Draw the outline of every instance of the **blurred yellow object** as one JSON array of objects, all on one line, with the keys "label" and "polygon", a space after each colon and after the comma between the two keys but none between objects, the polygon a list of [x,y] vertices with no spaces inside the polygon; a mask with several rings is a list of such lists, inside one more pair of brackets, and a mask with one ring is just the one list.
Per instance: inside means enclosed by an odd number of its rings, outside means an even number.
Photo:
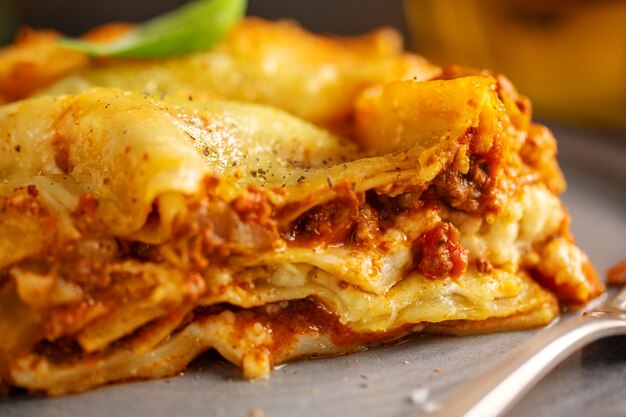
[{"label": "blurred yellow object", "polygon": [[626,128],[626,0],[405,0],[405,7],[417,50],[440,65],[459,64],[490,69],[504,74],[518,86],[519,90],[530,97],[540,115],[600,126]]}]

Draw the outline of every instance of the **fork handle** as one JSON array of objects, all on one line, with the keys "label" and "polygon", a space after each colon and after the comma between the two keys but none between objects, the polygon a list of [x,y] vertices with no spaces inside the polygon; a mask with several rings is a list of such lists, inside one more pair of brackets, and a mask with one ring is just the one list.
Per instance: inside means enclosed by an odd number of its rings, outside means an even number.
[{"label": "fork handle", "polygon": [[444,394],[436,401],[437,409],[428,415],[432,417],[499,417],[509,411],[532,386],[558,364],[574,352],[587,344],[604,337],[626,333],[626,321],[611,317],[605,314],[580,316],[557,324],[538,335],[508,356],[498,365],[472,380],[463,382],[458,388]]}]

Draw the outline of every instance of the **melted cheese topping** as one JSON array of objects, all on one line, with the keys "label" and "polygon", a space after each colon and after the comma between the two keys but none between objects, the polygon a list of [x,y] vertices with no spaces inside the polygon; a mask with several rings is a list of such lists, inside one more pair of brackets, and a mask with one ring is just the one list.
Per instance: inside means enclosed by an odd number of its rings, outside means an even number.
[{"label": "melted cheese topping", "polygon": [[403,53],[401,40],[394,31],[383,29],[358,38],[343,39],[314,35],[289,22],[271,23],[255,19],[247,19],[226,40],[210,51],[162,61],[126,62],[81,71],[42,91],[41,94],[74,94],[94,86],[115,87],[142,93],[203,97],[217,97],[268,104],[288,111],[302,118],[319,123],[327,123],[343,119],[352,112],[352,103],[364,86],[399,79],[428,79],[438,71],[436,67],[420,57]]}]

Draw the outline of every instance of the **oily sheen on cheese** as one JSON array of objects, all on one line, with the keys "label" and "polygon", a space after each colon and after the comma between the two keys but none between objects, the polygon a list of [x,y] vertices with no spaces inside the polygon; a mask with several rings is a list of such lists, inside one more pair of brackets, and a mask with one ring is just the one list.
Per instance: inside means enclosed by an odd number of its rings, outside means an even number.
[{"label": "oily sheen on cheese", "polygon": [[[556,143],[548,130],[531,122],[529,104],[503,77],[456,67],[439,69],[417,56],[403,52],[397,35],[387,29],[357,38],[332,38],[311,34],[293,24],[247,19],[213,50],[157,61],[91,61],[76,53],[57,49],[51,32],[29,33],[0,53],[0,195],[0,384],[60,395],[123,380],[174,375],[205,350],[214,349],[252,378],[267,376],[274,365],[304,356],[345,353],[419,333],[466,334],[543,326],[557,316],[559,304],[583,304],[603,290],[590,264],[569,233],[569,218],[558,197],[565,185],[556,161]],[[125,29],[115,26],[88,36],[114,37]],[[46,60],[66,62],[46,69]],[[17,77],[22,81],[18,90],[11,82]]]}]

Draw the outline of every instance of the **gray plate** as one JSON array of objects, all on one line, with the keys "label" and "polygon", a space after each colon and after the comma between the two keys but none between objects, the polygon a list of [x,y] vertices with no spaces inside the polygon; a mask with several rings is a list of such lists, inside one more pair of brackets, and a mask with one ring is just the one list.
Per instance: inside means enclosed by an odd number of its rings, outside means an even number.
[{"label": "gray plate", "polygon": [[[339,357],[302,361],[279,368],[269,380],[251,382],[242,380],[234,367],[211,354],[198,359],[183,377],[111,386],[83,394],[56,399],[20,397],[0,401],[0,417],[27,416],[49,417],[88,416],[92,417],[113,416],[257,416],[274,417],[297,416],[392,416],[403,417],[422,410],[410,401],[411,391],[418,387],[428,387],[432,397],[458,383],[469,384],[475,374],[493,364],[510,350],[538,332],[528,331],[459,338],[449,337],[416,337],[400,345]],[[561,128],[557,133],[561,150],[560,159],[570,185],[564,198],[573,218],[573,230],[579,244],[587,252],[602,275],[611,266],[626,256],[626,143],[603,141],[598,136]],[[540,382],[510,414],[515,417],[558,416],[626,417],[626,337],[615,337],[594,343],[571,357]]]}]

